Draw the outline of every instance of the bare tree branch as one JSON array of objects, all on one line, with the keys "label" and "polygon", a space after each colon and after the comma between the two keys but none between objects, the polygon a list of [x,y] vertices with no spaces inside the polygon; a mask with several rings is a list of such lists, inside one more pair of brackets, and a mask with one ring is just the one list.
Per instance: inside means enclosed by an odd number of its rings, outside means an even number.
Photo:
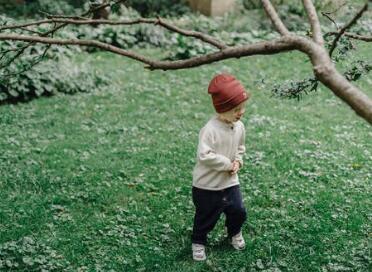
[{"label": "bare tree branch", "polygon": [[324,45],[324,41],[322,35],[320,24],[316,11],[316,10],[312,2],[312,0],[303,0],[303,3],[308,16],[314,41],[320,45]]},{"label": "bare tree branch", "polygon": [[[159,18],[155,19],[137,18],[139,19],[117,21],[101,19],[91,19],[77,20],[69,18],[65,19],[59,18],[52,18],[52,19],[36,21],[25,24],[4,26],[5,27],[0,27],[0,31],[7,29],[16,29],[23,28],[27,26],[33,26],[45,24],[56,23],[61,23],[61,27],[69,24],[74,25],[131,25],[144,23],[145,24],[150,24],[159,25],[169,30],[180,34],[186,36],[197,38],[218,48],[223,49],[227,47],[224,43],[211,36],[207,34],[195,31],[191,31],[185,30],[170,24]],[[45,33],[39,36],[47,36],[55,30],[55,28]]]},{"label": "bare tree branch", "polygon": [[85,20],[90,19],[90,18],[79,16],[75,16],[59,15],[52,14],[42,11],[39,12],[45,15],[47,19],[57,18],[64,19],[83,20]]},{"label": "bare tree branch", "polygon": [[277,31],[283,36],[290,35],[290,33],[282,21],[274,8],[269,0],[262,0],[262,3],[265,10],[268,16],[272,22]]},{"label": "bare tree branch", "polygon": [[[117,21],[102,19],[86,19],[80,20],[82,19],[66,18],[51,18],[49,19],[36,21],[28,23],[23,24],[9,25],[1,27],[0,26],[0,30],[24,28],[25,27],[41,25],[45,24],[58,23],[76,25],[131,25],[143,23],[146,24],[158,24],[160,19],[155,19],[141,18],[129,20],[117,20]],[[167,25],[169,24],[164,24]]]},{"label": "bare tree branch", "polygon": [[[360,90],[349,82],[346,78],[337,71],[328,53],[323,44],[323,39],[320,29],[320,24],[313,3],[309,0],[303,0],[310,22],[313,34],[313,40],[289,32],[282,22],[269,0],[262,0],[265,9],[278,32],[282,35],[281,38],[249,44],[237,46],[228,46],[212,37],[202,33],[184,30],[174,26],[160,19],[147,19],[141,18],[127,21],[94,20],[69,18],[69,16],[61,17],[54,17],[50,19],[29,23],[27,27],[29,26],[47,23],[59,24],[49,31],[39,35],[25,35],[4,33],[0,33],[0,40],[7,40],[28,42],[27,46],[37,43],[63,45],[89,46],[94,47],[133,59],[140,62],[144,63],[146,68],[153,70],[158,69],[166,70],[185,69],[231,58],[237,58],[254,55],[266,55],[279,53],[294,50],[299,50],[309,57],[313,66],[314,75],[337,96],[349,105],[356,113],[367,121],[372,125],[372,100]],[[220,49],[219,51],[199,56],[184,60],[168,61],[163,61],[155,60],[149,57],[102,42],[93,40],[69,39],[58,39],[48,36],[55,33],[59,29],[69,24],[89,24],[111,24],[116,25],[125,24],[146,23],[157,24],[181,35],[193,37],[202,40],[215,46]],[[0,27],[0,31],[7,29],[15,29],[26,26],[24,24],[16,26],[6,26]],[[346,35],[345,30],[349,27],[358,19],[356,18],[344,29],[341,35],[337,32],[336,36]]]},{"label": "bare tree branch", "polygon": [[4,25],[0,27],[0,32],[4,30],[17,29],[24,28],[30,26],[40,25],[50,23],[52,23],[52,21],[48,19],[49,20],[41,20],[28,23],[21,24],[9,25]]},{"label": "bare tree branch", "polygon": [[92,40],[66,39],[59,39],[34,36],[11,34],[0,34],[0,40],[8,40],[30,42],[47,44],[66,45],[91,46],[98,48],[139,61],[148,65],[146,67],[152,70],[158,69],[167,70],[173,70],[194,67],[230,58],[238,58],[251,55],[263,54],[265,55],[272,54],[295,49],[295,47],[291,37],[283,37],[277,40],[260,42],[253,44],[241,46],[229,47],[217,52],[185,60],[169,61],[157,61],[131,51],[122,49],[103,42]]},{"label": "bare tree branch", "polygon": [[356,23],[356,22],[363,14],[368,8],[368,1],[350,21],[349,23],[345,24],[345,26],[341,28],[334,40],[329,51],[329,55],[332,56],[332,54],[337,45],[337,43],[346,30]]}]

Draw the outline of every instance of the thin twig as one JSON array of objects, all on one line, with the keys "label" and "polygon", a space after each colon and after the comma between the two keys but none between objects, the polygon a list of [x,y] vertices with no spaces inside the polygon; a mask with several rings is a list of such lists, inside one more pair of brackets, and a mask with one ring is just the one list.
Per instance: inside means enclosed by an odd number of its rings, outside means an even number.
[{"label": "thin twig", "polygon": [[338,25],[335,21],[330,15],[330,13],[324,12],[320,13],[327,18],[335,25],[337,30],[339,30],[339,26]]},{"label": "thin twig", "polygon": [[349,22],[343,27],[339,30],[337,35],[333,41],[331,47],[329,51],[329,55],[332,56],[332,54],[337,45],[337,43],[341,37],[346,31],[349,28],[357,22],[357,21],[363,14],[368,8],[368,2],[367,2]]},{"label": "thin twig", "polygon": [[48,50],[50,49],[51,45],[52,44],[48,44],[42,55],[40,56],[35,57],[31,62],[31,64],[27,67],[18,72],[13,73],[3,74],[0,76],[5,77],[10,77],[14,76],[19,75],[34,67],[42,61],[45,57]]},{"label": "thin twig", "polygon": [[19,28],[21,29],[28,32],[39,35],[43,35],[43,33],[38,31],[28,29],[24,27],[21,27],[23,28]]}]

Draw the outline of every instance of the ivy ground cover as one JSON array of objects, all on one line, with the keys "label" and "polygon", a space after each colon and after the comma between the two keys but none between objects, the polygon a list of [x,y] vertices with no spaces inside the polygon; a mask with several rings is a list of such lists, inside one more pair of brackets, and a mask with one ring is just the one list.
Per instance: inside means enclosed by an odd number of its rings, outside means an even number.
[{"label": "ivy ground cover", "polygon": [[[109,54],[98,53],[76,60],[81,62],[86,59],[113,78],[112,83],[100,90],[89,93],[42,98],[22,104],[0,106],[0,271],[262,271],[368,271],[371,267],[371,228],[372,134],[371,127],[324,87],[298,101],[271,97],[270,89],[275,83],[311,76],[311,68],[307,60],[298,52],[268,57],[261,56],[227,61],[189,70],[173,71],[145,71],[141,64]],[[192,262],[190,238],[194,210],[191,200],[191,181],[199,130],[212,115],[213,109],[206,91],[210,79],[217,72],[233,73],[253,94],[243,121],[247,129],[245,166],[240,172],[241,187],[248,213],[248,220],[243,230],[248,246],[243,252],[235,252],[225,240],[222,219],[210,235],[207,262],[198,263]],[[371,96],[372,77],[367,75],[356,83]],[[351,57],[371,59],[371,51],[363,44],[358,44],[360,50]]]}]

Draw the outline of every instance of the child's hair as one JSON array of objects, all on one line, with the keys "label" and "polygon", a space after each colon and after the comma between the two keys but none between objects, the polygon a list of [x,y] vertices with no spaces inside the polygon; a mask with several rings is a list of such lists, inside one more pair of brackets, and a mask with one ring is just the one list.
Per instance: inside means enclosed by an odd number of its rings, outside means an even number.
[{"label": "child's hair", "polygon": [[231,117],[237,112],[242,111],[240,110],[244,109],[246,102],[246,100],[244,101],[235,107],[230,110],[226,112],[218,113],[218,116],[220,116],[220,119],[229,121],[230,123],[231,121]]},{"label": "child's hair", "polygon": [[222,113],[227,112],[236,107],[242,103],[250,98],[250,93],[246,91],[242,84],[234,77],[228,74],[217,74],[211,81],[208,88],[208,93],[211,94],[213,104],[217,113]]}]

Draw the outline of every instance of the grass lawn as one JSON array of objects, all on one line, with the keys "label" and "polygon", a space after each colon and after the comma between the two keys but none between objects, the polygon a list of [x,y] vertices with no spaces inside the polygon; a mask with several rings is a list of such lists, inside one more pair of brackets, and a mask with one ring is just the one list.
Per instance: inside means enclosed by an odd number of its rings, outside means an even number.
[{"label": "grass lawn", "polygon": [[[228,61],[183,71],[145,71],[141,64],[114,55],[101,53],[83,57],[103,73],[112,76],[113,83],[105,89],[86,94],[64,95],[38,99],[26,104],[0,106],[0,271],[291,271],[371,271],[371,224],[372,128],[323,86],[318,92],[307,95],[301,101],[273,99],[269,90],[272,85],[290,79],[302,79],[311,75],[311,66],[302,54],[294,52],[275,56],[260,56]],[[248,245],[244,252],[235,252],[225,240],[222,219],[211,234],[207,251],[208,261],[201,263],[192,262],[190,238],[194,209],[191,199],[191,183],[199,130],[213,114],[213,108],[206,90],[209,82],[215,73],[225,71],[235,74],[253,94],[243,121],[247,130],[245,166],[240,172],[241,187],[248,213],[248,220],[243,230]],[[372,97],[372,79],[370,74],[355,83]],[[371,48],[361,43],[353,58],[371,59]]]}]

